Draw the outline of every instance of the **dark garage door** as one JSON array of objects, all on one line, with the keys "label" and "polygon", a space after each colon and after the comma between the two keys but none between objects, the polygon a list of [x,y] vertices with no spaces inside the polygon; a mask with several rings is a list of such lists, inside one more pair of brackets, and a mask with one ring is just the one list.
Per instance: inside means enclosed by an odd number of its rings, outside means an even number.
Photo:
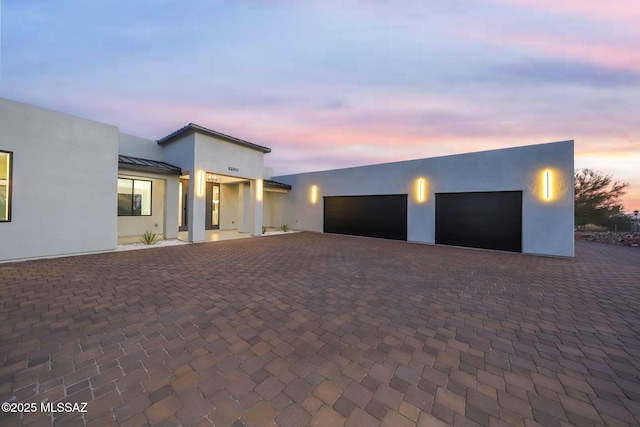
[{"label": "dark garage door", "polygon": [[518,252],[522,252],[522,191],[509,191],[505,192],[440,193],[436,195],[436,244],[441,244]]},{"label": "dark garage door", "polygon": [[402,195],[341,196],[324,197],[324,232],[351,235],[384,238],[398,240],[407,240],[407,194]]}]

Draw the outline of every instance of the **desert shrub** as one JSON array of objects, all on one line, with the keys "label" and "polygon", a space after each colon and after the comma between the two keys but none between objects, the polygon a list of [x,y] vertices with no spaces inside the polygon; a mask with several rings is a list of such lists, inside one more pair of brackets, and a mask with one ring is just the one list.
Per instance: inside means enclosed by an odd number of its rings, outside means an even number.
[{"label": "desert shrub", "polygon": [[586,224],[584,227],[584,231],[595,232],[601,232],[606,231],[609,229],[606,227],[593,224]]},{"label": "desert shrub", "polygon": [[156,243],[158,239],[158,235],[149,231],[145,231],[145,232],[140,238],[140,242],[146,245],[152,245]]}]

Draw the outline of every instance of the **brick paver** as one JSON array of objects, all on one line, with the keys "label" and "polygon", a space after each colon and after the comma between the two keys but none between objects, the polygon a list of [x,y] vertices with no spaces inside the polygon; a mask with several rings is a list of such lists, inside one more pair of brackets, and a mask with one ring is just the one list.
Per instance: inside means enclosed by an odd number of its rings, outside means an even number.
[{"label": "brick paver", "polygon": [[[38,404],[36,413],[0,413],[0,425],[122,425],[313,426],[542,425],[640,425],[640,250],[576,241],[576,259],[562,259],[424,245],[333,235],[301,233],[281,236],[7,264],[0,264],[0,402]],[[86,413],[40,413],[40,403],[87,403]]]}]

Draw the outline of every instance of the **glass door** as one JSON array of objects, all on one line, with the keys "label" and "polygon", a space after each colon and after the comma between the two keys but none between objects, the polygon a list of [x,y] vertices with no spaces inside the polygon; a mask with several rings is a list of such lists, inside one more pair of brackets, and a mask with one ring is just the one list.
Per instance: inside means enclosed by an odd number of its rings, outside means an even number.
[{"label": "glass door", "polygon": [[187,180],[181,179],[179,185],[179,212],[178,217],[179,227],[179,231],[188,231],[188,195],[189,181]]},{"label": "glass door", "polygon": [[210,230],[214,230],[219,229],[220,213],[220,184],[209,182],[207,182],[206,197],[206,201],[205,205],[206,211],[206,225],[205,229]]}]

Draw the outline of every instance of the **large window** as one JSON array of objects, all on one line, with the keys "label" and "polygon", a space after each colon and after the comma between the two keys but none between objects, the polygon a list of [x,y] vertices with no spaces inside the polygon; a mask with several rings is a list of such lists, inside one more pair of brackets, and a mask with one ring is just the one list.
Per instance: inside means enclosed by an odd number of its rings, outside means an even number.
[{"label": "large window", "polygon": [[151,215],[151,207],[152,185],[151,181],[123,178],[118,178],[118,216],[147,216]]},{"label": "large window", "polygon": [[12,153],[10,152],[0,151],[0,222],[6,222],[11,220],[11,205],[12,163]]}]

